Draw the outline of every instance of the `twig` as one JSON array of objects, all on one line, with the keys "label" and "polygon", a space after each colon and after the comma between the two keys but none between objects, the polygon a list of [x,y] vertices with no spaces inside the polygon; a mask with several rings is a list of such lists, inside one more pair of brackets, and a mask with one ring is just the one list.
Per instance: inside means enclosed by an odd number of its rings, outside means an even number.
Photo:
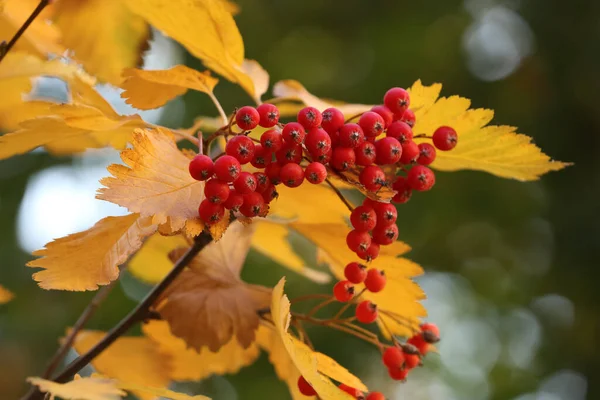
[{"label": "twig", "polygon": [[328,178],[325,181],[334,191],[338,196],[351,212],[355,209],[354,208],[343,195]]},{"label": "twig", "polygon": [[308,317],[312,317],[315,313],[324,307],[336,301],[336,299],[332,297],[329,298],[318,304],[309,310],[307,314]]},{"label": "twig", "polygon": [[0,62],[2,61],[8,52],[9,52],[26,30],[43,10],[49,4],[50,0],[40,0],[39,4],[28,18],[19,29],[8,43],[4,43],[0,44]]},{"label": "twig", "polygon": [[[156,286],[147,295],[135,308],[104,336],[105,337],[87,352],[76,359],[65,368],[53,381],[60,383],[66,382],[121,336],[132,326],[136,323],[144,320],[150,307],[193,259],[196,255],[212,241],[211,235],[205,231],[200,234],[195,240],[193,244],[184,255],[180,258],[166,277]],[[43,398],[43,394],[37,389],[24,397],[23,400],[39,400]]]},{"label": "twig", "polygon": [[331,295],[325,294],[308,294],[306,295],[298,296],[298,297],[291,299],[290,300],[290,304],[293,304],[309,300],[320,299],[328,299],[332,297]]},{"label": "twig", "polygon": [[347,302],[338,312],[333,318],[335,320],[339,320],[339,319],[343,314],[350,306],[354,304],[354,301],[356,301],[366,290],[366,288],[364,288],[352,299],[353,301],[351,302]]},{"label": "twig", "polygon": [[83,328],[95,312],[99,306],[106,298],[115,285],[115,280],[112,283],[101,288],[96,294],[84,310],[61,345],[52,358],[42,376],[45,379],[51,376],[60,363],[64,358],[71,347],[77,335]]},{"label": "twig", "polygon": [[359,113],[345,120],[345,123],[348,123],[353,120],[362,116],[365,112],[360,112],[362,113]]},{"label": "twig", "polygon": [[228,118],[222,106],[214,94],[215,93],[209,92],[208,94],[211,99],[215,105],[221,117],[223,124],[227,124],[228,122]]}]

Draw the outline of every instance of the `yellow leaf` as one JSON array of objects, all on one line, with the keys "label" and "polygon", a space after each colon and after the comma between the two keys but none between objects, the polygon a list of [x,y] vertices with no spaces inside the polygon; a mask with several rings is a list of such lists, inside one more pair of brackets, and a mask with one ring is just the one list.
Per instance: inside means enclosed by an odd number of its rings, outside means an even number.
[{"label": "yellow leaf", "polygon": [[[250,245],[252,225],[246,226],[236,221],[230,227],[220,241],[209,244],[189,265],[189,269],[182,272],[163,294],[157,303],[156,309],[169,324],[172,334],[185,340],[188,345],[199,351],[205,346],[215,353],[235,336],[240,344],[245,348],[249,347],[254,340],[259,321],[257,311],[269,305],[270,290],[262,286],[245,284],[240,278],[240,273]],[[187,249],[178,249],[171,254],[171,259],[178,259]]]},{"label": "yellow leaf", "polygon": [[370,110],[373,105],[355,104],[347,104],[334,101],[329,101],[318,98],[312,94],[301,84],[295,80],[284,80],[276,83],[273,88],[273,93],[277,98],[286,99],[291,99],[299,101],[305,104],[305,105],[314,107],[322,111],[331,107],[336,107],[347,116],[351,116]]},{"label": "yellow leaf", "polygon": [[78,291],[91,290],[96,290],[98,286],[108,284],[119,276],[118,266],[124,263],[131,254],[141,247],[143,238],[155,232],[157,226],[150,224],[150,219],[141,217],[137,213],[124,216],[104,218],[91,228],[85,231],[69,235],[46,244],[45,249],[39,250],[32,254],[42,257],[26,264],[30,267],[42,268],[45,270],[34,273],[33,277],[42,288]]},{"label": "yellow leaf", "polygon": [[[159,388],[165,388],[169,385],[170,367],[170,359],[165,355],[159,352],[157,347],[153,341],[145,337],[120,337],[97,357],[91,363],[95,370],[100,373],[123,382],[127,382],[134,385],[149,386]],[[79,354],[83,354],[89,350],[105,336],[104,332],[83,330],[76,336],[74,347]],[[147,393],[143,390],[131,389],[141,400],[154,399],[153,395]]]},{"label": "yellow leaf", "polygon": [[289,233],[289,229],[286,225],[264,222],[255,223],[256,229],[252,239],[252,246],[257,250],[281,265],[315,282],[322,283],[327,283],[332,279],[329,275],[320,271],[307,267],[302,259],[295,253],[288,240]]},{"label": "yellow leaf", "polygon": [[132,11],[145,19],[155,27],[184,46],[190,53],[202,60],[207,67],[230,81],[239,84],[252,98],[260,98],[262,81],[257,78],[254,67],[244,66],[244,46],[242,38],[233,18],[230,9],[223,0],[124,0]]},{"label": "yellow leaf", "polygon": [[294,364],[306,381],[310,383],[322,400],[351,400],[353,397],[342,391],[327,378],[318,371],[318,363],[317,358],[310,348],[292,337],[287,331],[290,323],[290,304],[286,295],[284,295],[283,288],[286,280],[283,277],[273,290],[271,309],[271,313],[276,330],[289,356]]},{"label": "yellow leaf", "polygon": [[[251,81],[254,88],[253,92],[249,92],[249,93],[257,103],[261,103],[261,98],[263,94],[267,92],[269,85],[269,75],[267,72],[257,61],[253,60],[245,59],[242,64],[241,70]],[[245,80],[245,78],[241,77],[240,78]]]},{"label": "yellow leaf", "polygon": [[193,89],[213,96],[213,92],[214,88],[218,82],[218,79],[212,77],[208,71],[202,73],[183,65],[179,65],[167,70],[152,70],[154,71],[135,69],[131,68],[124,71],[124,81],[120,86],[125,90],[120,96],[128,100],[126,102],[136,108],[145,110],[159,107],[178,96],[182,95],[189,89]]},{"label": "yellow leaf", "polygon": [[361,380],[351,373],[345,368],[335,361],[335,360],[324,354],[319,352],[314,352],[317,362],[317,370],[322,374],[335,380],[365,392],[369,391],[368,389]]},{"label": "yellow leaf", "polygon": [[170,251],[188,244],[184,237],[180,235],[170,236],[164,236],[157,233],[146,240],[141,249],[133,256],[128,264],[128,270],[134,275],[143,281],[151,284],[160,282],[168,272],[172,269],[173,265],[168,256]]},{"label": "yellow leaf", "polygon": [[52,400],[54,396],[58,396],[64,399],[83,400],[116,400],[126,396],[125,392],[116,387],[116,382],[112,379],[96,377],[91,377],[81,378],[62,384],[36,377],[30,377],[26,380],[37,387],[43,392],[50,393]]},{"label": "yellow leaf", "polygon": [[3,304],[8,302],[13,299],[14,295],[12,292],[0,285],[0,304]]},{"label": "yellow leaf", "polygon": [[150,386],[146,386],[127,382],[117,382],[117,386],[121,388],[131,392],[140,394],[141,393],[153,396],[149,398],[155,398],[177,400],[210,400],[210,398],[205,396],[199,395],[189,395],[173,391],[163,388],[158,388]]},{"label": "yellow leaf", "polygon": [[152,224],[166,224],[172,232],[181,231],[185,226],[187,221],[198,219],[198,206],[204,197],[203,191],[204,183],[195,180],[190,176],[188,168],[189,160],[178,148],[170,132],[166,129],[146,130],[139,129],[134,131],[132,140],[133,148],[121,151],[121,158],[126,165],[114,164],[108,167],[109,172],[114,176],[100,180],[105,187],[100,189],[97,198],[115,203],[144,216],[152,217]]},{"label": "yellow leaf", "polygon": [[142,326],[143,333],[157,344],[160,352],[168,355],[172,362],[171,379],[178,381],[200,380],[212,375],[235,374],[242,368],[255,362],[259,355],[259,349],[255,343],[245,349],[233,338],[220,348],[218,352],[213,352],[206,348],[198,352],[192,348],[188,348],[185,341],[171,334],[167,322],[163,321],[150,321]]},{"label": "yellow leaf", "polygon": [[441,89],[441,84],[435,84],[429,87],[423,86],[419,80],[410,88],[411,96],[411,108],[415,110],[416,120],[414,133],[431,135],[439,126],[451,126],[458,132],[458,143],[452,151],[438,151],[432,167],[445,171],[454,171],[466,169],[480,170],[505,178],[511,178],[523,181],[535,180],[547,172],[559,170],[571,164],[553,161],[531,142],[531,138],[517,133],[515,127],[486,125],[493,119],[493,111],[484,109],[469,109],[471,104],[470,100],[456,96],[437,98]]},{"label": "yellow leaf", "polygon": [[104,81],[117,85],[121,82],[121,74],[123,69],[140,65],[142,61],[142,52],[146,49],[150,31],[148,24],[141,18],[133,13],[119,0],[61,0],[54,3],[54,21],[61,31],[63,44],[74,51],[74,57],[83,63],[88,71]]}]

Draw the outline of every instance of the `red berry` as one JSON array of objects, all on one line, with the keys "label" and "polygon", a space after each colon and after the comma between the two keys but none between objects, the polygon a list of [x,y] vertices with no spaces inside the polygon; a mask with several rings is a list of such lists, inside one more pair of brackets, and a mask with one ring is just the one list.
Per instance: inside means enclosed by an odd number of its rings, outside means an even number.
[{"label": "red berry", "polygon": [[322,114],[322,120],[321,125],[324,130],[331,135],[338,131],[344,124],[344,115],[339,109],[335,108],[329,108],[324,110]]},{"label": "red berry", "polygon": [[318,162],[312,162],[306,167],[305,172],[305,177],[307,181],[313,184],[319,184],[323,182],[327,177],[327,172],[326,168],[322,163]]},{"label": "red berry", "polygon": [[259,216],[263,210],[265,204],[264,200],[260,193],[254,192],[248,193],[250,194],[243,195],[244,201],[243,205],[240,207],[240,211],[244,216],[248,217],[252,217]]},{"label": "red berry", "polygon": [[329,149],[326,153],[322,154],[319,155],[315,157],[311,154],[311,156],[319,162],[325,165],[329,163],[331,159],[332,155],[332,149]]},{"label": "red berry", "polygon": [[233,182],[239,175],[241,171],[241,166],[239,161],[235,158],[229,155],[224,155],[217,159],[214,164],[214,171],[217,178],[225,182]]},{"label": "red berry", "polygon": [[377,226],[387,226],[395,223],[397,218],[397,212],[396,208],[393,204],[377,202],[376,206],[374,208],[375,213],[377,217]]},{"label": "red berry", "polygon": [[420,361],[420,356],[417,354],[405,354],[405,368],[410,369],[414,368],[420,364],[421,360]]},{"label": "red berry", "polygon": [[355,311],[355,315],[358,321],[362,323],[366,323],[366,324],[374,322],[377,318],[378,314],[377,305],[368,300],[365,300],[358,304]]},{"label": "red berry", "polygon": [[225,208],[234,211],[239,211],[240,206],[242,205],[244,200],[242,195],[237,192],[238,191],[232,190],[231,190],[228,197],[226,201],[222,203]]},{"label": "red berry", "polygon": [[331,139],[327,132],[322,129],[318,128],[314,128],[309,130],[305,138],[305,145],[307,149],[313,157],[321,155],[327,153],[331,148]]},{"label": "red berry", "polygon": [[419,151],[419,155],[416,161],[422,165],[429,165],[435,160],[436,156],[436,150],[434,146],[429,143],[421,143],[418,145]]},{"label": "red berry", "polygon": [[390,377],[395,380],[402,381],[404,381],[408,375],[409,369],[405,368],[388,368],[388,372]]},{"label": "red berry", "polygon": [[286,142],[282,148],[278,151],[275,154],[277,161],[280,165],[284,165],[288,163],[294,163],[299,164],[302,159],[302,146],[297,144],[289,143],[291,142]]},{"label": "red berry", "polygon": [[244,106],[237,111],[236,116],[236,122],[239,127],[244,130],[252,130],[257,126],[260,119],[260,116],[258,112],[254,107],[248,106]]},{"label": "red berry", "polygon": [[400,163],[405,164],[410,164],[415,162],[419,156],[420,152],[419,148],[417,144],[411,140],[402,143],[402,155],[400,159]]},{"label": "red berry", "polygon": [[237,135],[232,138],[227,142],[226,149],[226,154],[230,156],[235,157],[241,164],[245,164],[249,162],[253,159],[255,151],[255,145],[249,137],[242,135]]},{"label": "red berry", "polygon": [[347,280],[352,283],[357,284],[362,283],[365,279],[367,275],[366,266],[363,265],[356,262],[352,262],[347,264],[344,270],[344,274]]},{"label": "red berry", "polygon": [[414,165],[410,170],[407,175],[407,181],[410,187],[415,190],[420,191],[426,191],[431,189],[435,183],[435,176],[433,172],[427,167],[420,165]]},{"label": "red berry", "polygon": [[254,144],[254,155],[251,161],[251,165],[257,168],[261,169],[266,167],[266,165],[270,164],[272,159],[272,152],[267,150],[260,144]]},{"label": "red berry", "polygon": [[402,368],[405,361],[404,353],[401,348],[394,346],[386,348],[383,354],[382,359],[384,365],[389,368]]},{"label": "red berry", "polygon": [[328,133],[330,137],[332,145],[332,148],[337,147],[339,144],[339,130],[332,133]]},{"label": "red berry", "polygon": [[255,191],[257,187],[257,182],[256,178],[252,173],[248,172],[241,172],[237,179],[233,183],[235,190],[242,195],[250,193]]},{"label": "red berry", "polygon": [[211,158],[205,155],[199,154],[194,157],[190,162],[189,167],[189,172],[192,177],[197,180],[201,181],[209,179],[213,174],[214,168],[214,164]]},{"label": "red berry", "polygon": [[352,299],[355,292],[354,287],[350,281],[345,280],[337,282],[334,286],[333,291],[334,296],[338,301],[343,302],[347,302]]},{"label": "red berry", "polygon": [[371,245],[365,250],[359,249],[356,253],[358,257],[369,262],[377,258],[379,254],[380,250],[380,245],[372,241]]},{"label": "red berry", "polygon": [[408,343],[414,346],[418,350],[420,354],[425,355],[428,353],[429,349],[429,343],[426,342],[422,334],[420,333],[415,335],[408,339],[407,343]]},{"label": "red berry", "polygon": [[351,395],[356,399],[364,400],[364,398],[363,393],[359,390],[342,383],[342,384],[339,385],[339,388],[343,391]]},{"label": "red berry", "polygon": [[377,243],[381,245],[388,245],[392,243],[397,240],[399,232],[397,227],[394,223],[393,225],[383,226],[377,226],[373,229],[372,234],[372,240]]},{"label": "red berry", "polygon": [[317,393],[310,383],[307,382],[303,377],[304,376],[300,376],[297,383],[299,391],[304,395],[307,396],[313,396],[317,395]]},{"label": "red berry", "polygon": [[281,181],[280,175],[282,167],[278,164],[277,163],[274,163],[267,165],[265,169],[264,170],[265,175],[266,175],[271,183],[275,185],[279,184]]},{"label": "red berry", "polygon": [[298,112],[297,117],[297,121],[307,130],[320,126],[322,121],[322,114],[316,108],[312,107],[305,107]]},{"label": "red berry", "polygon": [[366,205],[361,205],[353,210],[351,214],[350,219],[352,225],[356,230],[363,231],[370,231],[376,226],[377,222],[377,218],[375,210],[371,207]]},{"label": "red berry", "polygon": [[394,87],[396,88],[389,89],[384,96],[384,103],[387,108],[395,114],[399,114],[405,111],[409,107],[410,103],[410,97],[408,92],[404,89],[398,87]]},{"label": "red berry", "polygon": [[300,124],[296,122],[290,122],[285,125],[282,131],[282,136],[283,140],[290,143],[303,144],[306,133],[304,127]]},{"label": "red berry", "polygon": [[386,132],[386,136],[392,137],[397,139],[401,144],[413,139],[413,133],[411,127],[405,123],[401,121],[396,121],[390,125]]},{"label": "red berry", "polygon": [[414,113],[411,109],[406,109],[402,114],[399,119],[400,121],[404,122],[412,128],[415,125],[416,121],[416,117]]},{"label": "red berry", "polygon": [[208,199],[204,199],[200,204],[198,211],[200,217],[205,224],[210,225],[217,223],[223,218],[224,214],[224,205],[215,203],[209,201]]},{"label": "red berry", "polygon": [[371,244],[371,237],[368,232],[364,231],[353,230],[348,233],[346,240],[347,245],[349,249],[355,252],[360,249],[367,250]]},{"label": "red berry", "polygon": [[383,165],[394,164],[399,161],[402,155],[402,146],[398,140],[392,137],[385,137],[375,142],[376,154],[376,158],[375,163],[379,165]]},{"label": "red berry", "polygon": [[405,177],[398,177],[392,186],[392,188],[398,193],[393,197],[392,201],[399,204],[403,204],[409,201],[412,194],[412,190],[407,181]]},{"label": "red berry", "polygon": [[366,190],[373,192],[377,191],[386,183],[386,179],[385,174],[381,168],[375,165],[371,165],[364,168],[361,172],[359,176],[359,182],[364,186]]},{"label": "red berry", "polygon": [[274,185],[273,184],[269,184],[266,189],[261,192],[260,193],[264,200],[267,204],[278,197],[279,195]]},{"label": "red berry", "polygon": [[372,392],[367,395],[366,400],[386,400],[384,395],[380,392]]},{"label": "red berry", "polygon": [[256,172],[252,174],[255,176],[257,184],[255,191],[261,193],[268,187],[271,183],[269,179],[265,173],[261,172]]},{"label": "red berry", "polygon": [[367,166],[373,164],[376,158],[376,151],[375,146],[372,142],[365,141],[358,146],[355,151],[356,159],[356,165],[363,166]]},{"label": "red berry", "polygon": [[440,339],[440,334],[439,329],[436,324],[430,323],[425,323],[421,325],[421,330],[423,334],[423,336],[426,342],[430,343],[434,343],[439,341]]},{"label": "red berry", "polygon": [[378,105],[374,107],[370,110],[380,115],[384,121],[386,129],[388,127],[392,124],[393,119],[393,115],[392,111],[387,108],[386,106],[382,105]]},{"label": "red berry", "polygon": [[285,186],[293,188],[299,186],[303,182],[304,178],[304,172],[299,164],[295,163],[289,163],[282,166],[280,173],[280,177],[282,182]]},{"label": "red berry", "polygon": [[206,182],[204,189],[205,196],[210,202],[219,204],[226,201],[230,193],[230,189],[227,183],[216,179],[211,179]]},{"label": "red berry", "polygon": [[457,135],[456,131],[452,128],[447,126],[442,126],[437,129],[433,134],[433,142],[436,148],[443,151],[448,151],[453,149],[457,144]]},{"label": "red berry", "polygon": [[370,137],[376,137],[380,135],[384,131],[385,127],[385,122],[381,115],[373,111],[369,111],[364,113],[359,119],[358,124],[362,129],[365,136]]},{"label": "red berry", "polygon": [[353,148],[345,147],[337,147],[332,150],[332,154],[330,164],[335,170],[341,171],[345,171],[354,167],[356,158],[355,152]]},{"label": "red berry", "polygon": [[367,276],[364,282],[367,289],[371,292],[375,293],[380,291],[384,289],[387,280],[384,271],[372,268],[367,271]]},{"label": "red berry", "polygon": [[356,148],[363,142],[365,141],[365,135],[362,128],[357,124],[349,123],[342,126],[339,131],[339,145],[346,147]]},{"label": "red berry", "polygon": [[274,152],[280,150],[283,146],[283,139],[281,133],[274,129],[271,129],[264,132],[261,136],[260,140],[263,147],[269,151]]},{"label": "red berry", "polygon": [[274,126],[278,123],[280,114],[278,108],[272,104],[264,103],[256,107],[259,115],[259,125],[262,127],[269,128]]}]

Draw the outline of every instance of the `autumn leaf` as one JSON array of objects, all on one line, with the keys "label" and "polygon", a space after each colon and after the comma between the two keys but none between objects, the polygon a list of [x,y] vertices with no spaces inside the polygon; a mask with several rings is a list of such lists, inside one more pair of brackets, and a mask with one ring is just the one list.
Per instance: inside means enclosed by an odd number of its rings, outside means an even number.
[{"label": "autumn leaf", "polygon": [[[156,309],[169,324],[172,334],[185,340],[188,345],[199,351],[205,346],[215,353],[234,337],[245,348],[249,347],[254,340],[259,321],[257,310],[267,307],[270,299],[270,290],[262,286],[247,284],[240,279],[240,272],[249,249],[253,226],[234,221],[220,241],[211,243],[189,264],[189,268],[181,273],[163,294],[157,303]],[[178,249],[171,254],[172,259],[177,259],[186,249]]]},{"label": "autumn leaf", "polygon": [[133,13],[120,1],[92,0],[61,0],[53,3],[53,20],[62,33],[61,43],[73,50],[75,58],[83,63],[88,71],[104,81],[117,85],[122,81],[121,74],[123,69],[142,65],[142,53],[147,47],[150,31],[148,24],[141,18]]},{"label": "autumn leaf", "polygon": [[125,90],[120,97],[127,99],[126,102],[136,108],[145,110],[156,108],[162,106],[174,98],[184,94],[189,89],[193,89],[205,93],[214,98],[213,92],[214,88],[218,82],[218,79],[212,77],[208,71],[202,73],[182,65],[178,65],[168,70],[156,70],[150,71],[130,68],[124,71],[124,81],[120,86]]},{"label": "autumn leaf", "polygon": [[188,347],[185,341],[171,334],[168,323],[164,321],[150,321],[142,326],[144,334],[157,344],[160,352],[168,356],[171,360],[172,369],[170,373],[170,378],[175,381],[200,380],[212,375],[235,374],[242,368],[252,364],[258,358],[260,351],[255,343],[244,349],[234,337],[220,348],[218,352],[213,352],[206,348],[199,352],[194,349]]},{"label": "autumn leaf", "polygon": [[0,304],[2,304],[6,303],[10,301],[14,298],[14,294],[12,292],[0,285]]},{"label": "autumn leaf", "polygon": [[139,395],[140,393],[145,394],[141,398],[145,397],[165,399],[178,400],[210,400],[210,398],[202,395],[189,395],[182,393],[177,392],[163,388],[158,388],[150,386],[145,386],[137,384],[126,382],[117,382],[118,387]]},{"label": "autumn leaf", "polygon": [[113,379],[96,377],[86,377],[67,382],[63,384],[36,377],[28,377],[27,381],[36,386],[43,392],[51,393],[50,400],[54,400],[54,396],[58,396],[64,399],[81,400],[116,400],[126,396],[127,393],[117,387]]},{"label": "autumn leaf", "polygon": [[156,233],[146,240],[141,248],[131,259],[128,264],[128,270],[135,276],[144,282],[152,284],[160,282],[169,271],[173,268],[173,264],[167,255],[173,250],[190,244],[186,240],[183,235],[165,236]]},{"label": "autumn leaf", "polygon": [[34,252],[33,255],[42,257],[27,263],[29,267],[40,268],[44,269],[32,275],[41,288],[77,291],[96,290],[98,286],[108,284],[119,276],[118,266],[124,263],[142,244],[142,240],[156,231],[156,226],[151,223],[150,218],[140,217],[138,213],[124,216],[103,218],[91,228],[85,231],[69,235],[46,244],[45,248]]},{"label": "autumn leaf", "polygon": [[203,225],[185,226],[190,221],[198,221],[198,206],[204,197],[203,190],[204,184],[191,178],[188,170],[189,160],[177,147],[172,135],[168,130],[159,128],[151,130],[134,130],[132,142],[133,148],[122,151],[121,158],[126,165],[114,164],[107,168],[113,176],[101,180],[102,185],[107,186],[99,190],[97,198],[115,203],[143,216],[151,217],[153,224],[164,224],[174,233],[186,228],[188,234],[195,236],[201,232]]},{"label": "autumn leaf", "polygon": [[[160,353],[154,342],[147,337],[120,337],[91,362],[95,370],[101,374],[108,376],[122,382],[127,382],[134,385],[147,386],[158,388],[166,388],[170,380],[170,359],[164,354]],[[83,354],[89,350],[105,336],[105,332],[84,330],[77,334],[74,344],[74,348],[79,354]],[[149,400],[154,398],[153,394],[149,394],[142,390],[131,390],[142,400]]]}]

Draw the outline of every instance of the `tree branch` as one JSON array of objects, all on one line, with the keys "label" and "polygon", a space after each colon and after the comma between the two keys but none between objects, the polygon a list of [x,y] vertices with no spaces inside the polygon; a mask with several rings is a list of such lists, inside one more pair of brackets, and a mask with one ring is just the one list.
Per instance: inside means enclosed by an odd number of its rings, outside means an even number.
[{"label": "tree branch", "polygon": [[32,23],[35,19],[44,9],[50,2],[50,0],[40,0],[38,5],[29,17],[23,24],[8,43],[0,43],[0,62],[2,61],[8,52],[9,52],[26,30]]}]

